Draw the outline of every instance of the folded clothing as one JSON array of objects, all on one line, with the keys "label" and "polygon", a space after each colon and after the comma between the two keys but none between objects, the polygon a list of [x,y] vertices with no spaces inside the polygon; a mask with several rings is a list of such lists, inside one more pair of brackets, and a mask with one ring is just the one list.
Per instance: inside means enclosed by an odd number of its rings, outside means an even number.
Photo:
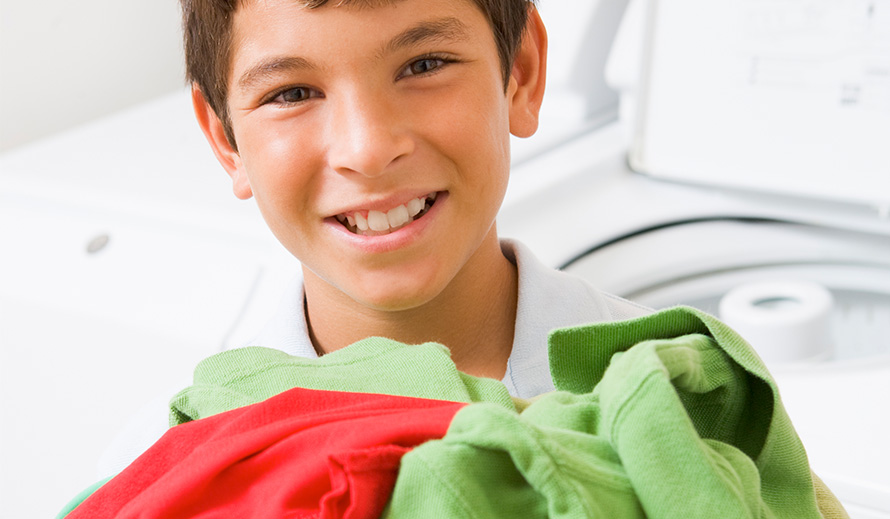
[{"label": "folded clothing", "polygon": [[[655,517],[694,516],[670,512],[672,489],[686,485],[680,470],[688,470],[685,464],[661,466],[663,479],[655,476],[659,468],[654,463],[664,459],[665,448],[674,452],[682,446],[667,439],[668,430],[658,427],[654,420],[660,407],[659,400],[670,397],[682,402],[688,420],[699,438],[734,447],[726,456],[742,453],[754,463],[759,479],[759,498],[763,503],[762,517],[821,517],[814,489],[815,483],[804,448],[783,405],[775,381],[751,346],[733,330],[715,317],[695,308],[681,306],[663,310],[642,318],[554,330],[549,337],[550,368],[557,389],[583,394],[607,382],[607,373],[613,380],[598,390],[603,401],[620,402],[632,386],[630,376],[641,382],[639,390],[644,398],[636,399],[625,415],[615,412],[610,440],[625,462],[629,454],[647,451],[650,465],[644,470],[633,470],[628,463],[623,463],[635,482],[646,474],[654,489],[664,489],[664,501],[646,506],[646,513]],[[712,338],[711,346],[698,353],[683,349],[662,352],[645,362],[620,361],[635,346],[645,342],[676,338],[689,334],[700,334]],[[677,374],[672,380],[675,391],[656,396],[665,383],[660,372]],[[677,500],[681,510],[695,510],[696,506]],[[839,516],[847,515],[836,501],[824,503],[840,511]]]},{"label": "folded clothing", "polygon": [[[797,477],[763,488],[756,463],[736,446],[714,438],[701,438],[688,412],[697,415],[700,423],[713,429],[742,430],[758,435],[743,418],[749,388],[744,370],[732,361],[707,335],[691,334],[675,338],[642,342],[615,356],[599,382],[590,393],[555,392],[538,399],[519,415],[488,404],[474,404],[459,411],[444,438],[427,442],[405,455],[386,517],[467,518],[505,518],[516,517],[550,519],[599,517],[620,518],[680,518],[821,517],[812,492],[794,496],[793,503],[775,503],[763,499],[761,491],[784,495],[809,478],[808,466],[803,462]],[[727,440],[734,434],[717,434]]]},{"label": "folded clothing", "polygon": [[312,390],[295,388],[258,403],[173,427],[142,456],[79,505],[66,517],[95,519],[121,517],[169,519],[211,517],[261,517],[369,519],[379,517],[386,504],[396,478],[401,457],[414,446],[444,435],[455,413],[466,404],[444,401],[373,394]]},{"label": "folded clothing", "polygon": [[[355,517],[530,518],[614,517],[619,518],[769,517],[822,518],[805,452],[785,412],[772,378],[749,345],[715,318],[692,308],[680,307],[632,320],[555,330],[549,340],[550,368],[557,391],[517,406],[499,381],[475,378],[458,372],[443,346],[431,344],[411,346],[373,338],[318,359],[302,359],[259,348],[230,351],[205,360],[196,371],[195,384],[175,397],[171,404],[172,433],[185,427],[207,428],[206,436],[185,442],[163,441],[136,462],[84,503],[99,511],[133,480],[149,486],[162,479],[183,508],[139,517],[196,517],[218,505],[239,506],[238,515],[271,517],[321,513],[328,502],[352,503]],[[337,434],[320,426],[313,437],[302,425],[284,449],[263,440],[271,454],[255,455],[256,448],[197,472],[177,460],[184,453],[195,460],[247,432],[269,402],[293,393],[294,385],[338,391],[305,393],[303,399],[279,406],[282,421],[298,423],[314,410],[337,418],[340,408],[360,413],[360,419],[346,427],[354,458],[338,451]],[[374,499],[332,497],[348,478],[340,460],[357,460],[357,466],[372,471],[375,463],[393,479],[373,490]],[[125,510],[154,511],[171,499],[158,487],[151,500],[137,492]],[[409,425],[435,410],[436,426],[404,442],[399,422]],[[226,467],[242,465],[269,486],[225,479]],[[394,410],[383,395],[344,392],[396,393],[411,413]],[[302,477],[304,454],[324,461],[311,462],[316,479]],[[345,493],[351,496],[369,495],[356,484]],[[383,444],[382,457],[365,456]],[[177,465],[166,473],[153,465]],[[76,517],[112,517],[86,512]],[[372,423],[386,425],[378,436]]]},{"label": "folded clothing", "polygon": [[515,409],[515,403],[503,383],[497,380],[474,377],[458,371],[447,348],[435,343],[408,345],[380,337],[372,337],[314,359],[289,355],[278,350],[260,347],[247,347],[219,353],[200,362],[194,373],[194,383],[174,396],[170,403],[170,425],[176,425],[238,407],[254,404],[293,387],[397,395],[460,402],[494,402],[509,409]]}]

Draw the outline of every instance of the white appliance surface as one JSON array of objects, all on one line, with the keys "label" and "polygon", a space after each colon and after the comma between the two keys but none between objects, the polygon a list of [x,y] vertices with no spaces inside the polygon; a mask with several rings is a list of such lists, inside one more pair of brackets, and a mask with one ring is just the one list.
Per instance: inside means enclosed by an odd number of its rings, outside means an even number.
[{"label": "white appliance surface", "polygon": [[644,73],[638,86],[637,132],[629,155],[635,170],[672,178],[824,198],[890,205],[890,74],[890,2],[879,0],[856,2],[825,2],[818,0],[774,2],[687,0],[651,1],[644,50]]}]

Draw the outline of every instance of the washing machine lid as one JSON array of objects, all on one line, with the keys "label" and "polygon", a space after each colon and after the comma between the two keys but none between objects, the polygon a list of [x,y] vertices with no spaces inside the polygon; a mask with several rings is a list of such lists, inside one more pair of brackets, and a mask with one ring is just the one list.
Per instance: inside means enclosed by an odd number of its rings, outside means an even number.
[{"label": "washing machine lid", "polygon": [[812,0],[773,2],[690,0],[650,1],[646,49],[637,98],[636,129],[628,161],[635,170],[656,176],[694,182],[869,204],[890,212],[890,3],[885,1],[849,2],[824,2]]}]

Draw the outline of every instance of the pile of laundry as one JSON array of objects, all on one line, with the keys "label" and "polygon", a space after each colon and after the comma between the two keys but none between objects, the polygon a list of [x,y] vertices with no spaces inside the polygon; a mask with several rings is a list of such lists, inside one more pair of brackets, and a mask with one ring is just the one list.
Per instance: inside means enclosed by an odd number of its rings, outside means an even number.
[{"label": "pile of laundry", "polygon": [[720,321],[696,309],[681,306],[632,320],[554,330],[549,339],[550,370],[557,390],[529,401],[512,398],[500,381],[469,376],[457,370],[445,347],[436,344],[408,345],[374,337],[313,360],[265,348],[242,348],[209,357],[196,368],[194,383],[171,400],[171,428],[161,440],[118,475],[85,494],[59,516],[71,519],[126,518],[415,518],[802,518],[847,517],[843,509],[810,470],[805,451],[787,416],[772,378],[748,345]]}]

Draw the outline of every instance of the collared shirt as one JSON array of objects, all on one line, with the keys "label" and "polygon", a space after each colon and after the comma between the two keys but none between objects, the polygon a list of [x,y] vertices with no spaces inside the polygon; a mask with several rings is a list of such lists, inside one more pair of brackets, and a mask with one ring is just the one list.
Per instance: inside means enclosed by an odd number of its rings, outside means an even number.
[{"label": "collared shirt", "polygon": [[[505,256],[518,267],[518,302],[513,344],[503,382],[514,397],[529,398],[554,390],[549,370],[547,346],[547,339],[550,331],[557,328],[604,321],[622,320],[649,314],[651,310],[598,290],[579,277],[547,267],[522,243],[511,240],[501,240],[501,248]],[[257,337],[247,344],[279,349],[289,354],[313,359],[318,356],[309,338],[304,306],[305,297],[301,278],[293,282],[277,312]]]}]

